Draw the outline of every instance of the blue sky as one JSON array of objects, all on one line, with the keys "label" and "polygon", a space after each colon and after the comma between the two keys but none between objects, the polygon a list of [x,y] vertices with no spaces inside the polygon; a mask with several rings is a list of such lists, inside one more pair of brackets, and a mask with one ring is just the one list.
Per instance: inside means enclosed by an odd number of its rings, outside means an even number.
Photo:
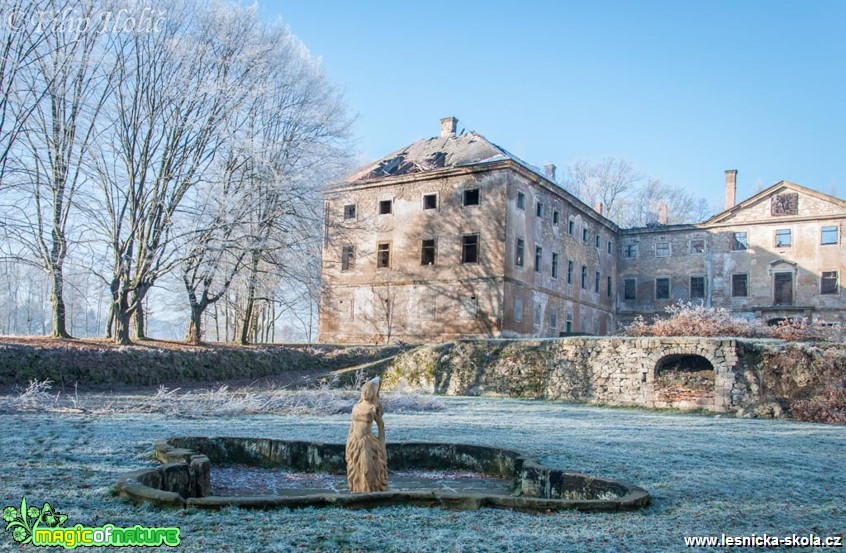
[{"label": "blue sky", "polygon": [[460,128],[476,131],[535,165],[554,163],[560,167],[578,158],[620,157],[632,161],[640,170],[696,193],[718,208],[722,199],[725,168],[738,169],[738,200],[784,178],[844,198],[846,189],[846,1],[749,1],[601,2],[352,1],[260,0],[263,17],[281,17],[323,63],[331,79],[344,90],[351,110],[357,117],[354,131],[362,158],[375,159],[420,138],[437,135],[440,116],[456,115]]}]

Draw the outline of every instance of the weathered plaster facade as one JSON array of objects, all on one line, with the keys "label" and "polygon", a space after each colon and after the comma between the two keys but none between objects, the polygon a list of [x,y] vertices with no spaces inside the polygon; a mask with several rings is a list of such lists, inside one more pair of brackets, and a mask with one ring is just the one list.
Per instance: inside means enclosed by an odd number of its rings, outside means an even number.
[{"label": "weathered plaster facade", "polygon": [[323,283],[320,313],[320,341],[348,343],[420,342],[472,337],[547,337],[576,334],[609,335],[637,315],[653,315],[679,300],[698,302],[766,320],[801,316],[833,323],[843,323],[844,305],[839,278],[846,262],[841,237],[846,216],[845,201],[784,181],[735,206],[736,171],[726,171],[726,210],[703,223],[622,229],[555,183],[554,165],[537,170],[476,133],[455,135],[455,118],[443,119],[441,136],[419,141],[368,166],[325,194],[326,233],[323,254]]}]

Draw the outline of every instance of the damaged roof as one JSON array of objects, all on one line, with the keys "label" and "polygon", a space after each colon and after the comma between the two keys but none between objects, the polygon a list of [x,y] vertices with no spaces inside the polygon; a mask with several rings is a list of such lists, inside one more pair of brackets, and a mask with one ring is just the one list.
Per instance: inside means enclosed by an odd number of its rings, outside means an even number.
[{"label": "damaged roof", "polygon": [[447,168],[454,168],[506,160],[510,159],[541,175],[539,169],[528,164],[475,132],[465,133],[419,140],[406,147],[362,168],[348,178],[347,183],[352,184],[376,179],[434,171]]}]

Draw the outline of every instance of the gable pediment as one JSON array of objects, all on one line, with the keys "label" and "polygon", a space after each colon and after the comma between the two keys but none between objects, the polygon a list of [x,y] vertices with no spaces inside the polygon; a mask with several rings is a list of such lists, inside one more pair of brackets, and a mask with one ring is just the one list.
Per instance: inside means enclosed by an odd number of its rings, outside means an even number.
[{"label": "gable pediment", "polygon": [[835,197],[786,181],[782,181],[706,221],[707,224],[724,223],[768,222],[786,218],[834,215],[846,215],[846,202]]}]

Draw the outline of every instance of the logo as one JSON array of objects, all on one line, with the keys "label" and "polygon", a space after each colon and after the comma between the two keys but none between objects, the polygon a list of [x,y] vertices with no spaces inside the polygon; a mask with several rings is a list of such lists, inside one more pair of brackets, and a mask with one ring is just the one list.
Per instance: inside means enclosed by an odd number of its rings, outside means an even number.
[{"label": "logo", "polygon": [[61,546],[67,549],[73,549],[77,547],[108,546],[117,547],[140,546],[157,547],[163,545],[174,547],[180,544],[180,529],[176,527],[151,528],[138,525],[130,527],[119,527],[109,524],[99,527],[87,527],[80,524],[66,528],[62,527],[69,517],[53,509],[46,501],[41,508],[28,505],[24,496],[19,509],[13,506],[6,506],[2,512],[3,519],[6,523],[5,532],[11,531],[14,540],[22,545],[27,544],[38,546]]}]

